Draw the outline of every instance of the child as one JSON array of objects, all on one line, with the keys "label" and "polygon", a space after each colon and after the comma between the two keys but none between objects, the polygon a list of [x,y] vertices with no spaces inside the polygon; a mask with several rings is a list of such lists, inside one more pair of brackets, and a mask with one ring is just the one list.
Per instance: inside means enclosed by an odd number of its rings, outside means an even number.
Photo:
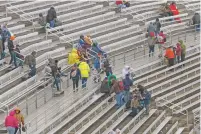
[{"label": "child", "polygon": [[92,70],[92,76],[94,83],[96,83],[100,82],[101,77],[100,76],[99,72],[94,68]]}]

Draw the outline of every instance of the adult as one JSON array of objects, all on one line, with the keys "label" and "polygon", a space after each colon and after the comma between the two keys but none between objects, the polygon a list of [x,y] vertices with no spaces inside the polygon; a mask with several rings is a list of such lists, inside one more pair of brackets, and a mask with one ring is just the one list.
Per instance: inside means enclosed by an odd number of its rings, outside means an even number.
[{"label": "adult", "polygon": [[173,66],[174,64],[174,59],[175,57],[172,47],[168,47],[166,50],[165,56],[168,60],[168,64],[169,66]]},{"label": "adult", "polygon": [[51,28],[53,28],[55,25],[55,20],[57,17],[56,12],[54,8],[55,7],[51,7],[48,11],[46,18],[47,23],[49,23]]},{"label": "adult", "polygon": [[179,42],[181,46],[181,61],[182,63],[185,59],[186,53],[186,46],[181,39],[180,41],[179,39]]},{"label": "adult", "polygon": [[8,134],[15,134],[15,129],[18,128],[18,120],[14,117],[15,113],[14,111],[11,111],[7,117],[6,116],[5,122],[5,126],[7,130]]},{"label": "adult", "polygon": [[157,40],[155,36],[149,36],[147,40],[149,48],[149,57],[153,56],[152,57],[154,56],[154,52],[155,46]]},{"label": "adult", "polygon": [[2,38],[3,52],[5,51],[5,43],[11,36],[11,34],[7,28],[7,26],[8,25],[4,24],[1,29],[2,30],[1,34]]},{"label": "adult", "polygon": [[56,86],[57,91],[61,90],[60,89],[59,86],[60,76],[59,78],[59,74],[58,70],[59,72],[58,64],[58,60],[55,60],[53,63],[52,60],[50,66],[52,74],[52,75],[54,79],[53,86],[54,88]]},{"label": "adult", "polygon": [[14,62],[15,68],[17,68],[16,55],[15,51],[15,47],[13,41],[15,38],[15,36],[11,36],[8,40],[8,49],[11,56],[10,63],[8,64],[12,64],[13,60]]},{"label": "adult", "polygon": [[121,12],[122,7],[123,8],[126,8],[126,6],[123,1],[124,0],[116,0],[116,4],[120,12]]},{"label": "adult", "polygon": [[[21,112],[20,108],[15,108],[14,112],[15,110],[15,114],[14,117],[18,120],[19,128],[22,128],[22,131],[24,131],[25,127],[24,128],[25,122],[24,121],[24,117],[21,113]],[[18,129],[17,127],[15,130],[15,134],[17,133]],[[21,129],[19,129],[19,130],[21,134]]]},{"label": "adult", "polygon": [[113,74],[112,71],[112,69],[108,59],[106,58],[104,62],[103,63],[104,69],[107,77],[108,77]]},{"label": "adult", "polygon": [[80,78],[81,80],[81,73],[79,69],[77,68],[77,64],[74,64],[74,65],[71,70],[70,75],[70,79],[72,79],[73,83],[73,90],[75,93],[75,87],[77,92],[78,91],[79,81]]},{"label": "adult", "polygon": [[111,84],[112,82],[111,93],[114,92],[115,92],[116,96],[115,95],[116,103],[117,108],[120,108],[124,103],[122,97],[123,99],[123,92],[120,90],[119,83],[117,80],[113,79],[112,80]]},{"label": "adult", "polygon": [[200,17],[199,13],[195,13],[192,19],[193,23],[193,25],[195,25],[196,32],[197,31],[201,30],[200,29]]},{"label": "adult", "polygon": [[79,68],[81,73],[82,83],[82,87],[83,89],[86,88],[87,82],[88,76],[89,78],[90,69],[89,65],[84,61],[81,61],[79,64]]},{"label": "adult", "polygon": [[125,79],[127,74],[129,74],[129,77],[131,72],[130,71],[130,67],[126,65],[125,66],[122,71],[123,79]]},{"label": "adult", "polygon": [[68,59],[68,64],[72,65],[78,63],[80,59],[80,55],[79,57],[77,49],[73,48],[71,52],[71,53],[68,54],[68,57],[67,61]]},{"label": "adult", "polygon": [[40,26],[45,27],[46,25],[46,21],[42,13],[39,13],[38,24],[40,24]]},{"label": "adult", "polygon": [[130,99],[130,88],[133,84],[133,82],[130,78],[130,74],[126,74],[125,79],[123,79],[124,91],[124,100],[126,104]]},{"label": "adult", "polygon": [[159,18],[156,18],[156,21],[154,22],[155,30],[155,35],[157,36],[159,34],[161,26],[161,23],[159,22]]},{"label": "adult", "polygon": [[29,73],[29,77],[32,77],[36,75],[36,53],[34,50],[31,54],[25,57],[25,64],[28,65],[31,71]]},{"label": "adult", "polygon": [[164,45],[166,41],[166,36],[163,32],[162,30],[157,37],[158,43],[159,53],[159,57],[162,57]]},{"label": "adult", "polygon": [[156,32],[155,26],[154,26],[152,22],[151,21],[147,29],[148,34],[148,38],[150,36],[156,36],[154,35],[150,35]]},{"label": "adult", "polygon": [[[171,12],[173,15],[173,16],[178,15],[179,15],[179,11],[178,10],[175,2],[172,2],[169,6],[169,8]],[[175,21],[181,22],[181,19],[179,17],[174,19],[177,20]]]},{"label": "adult", "polygon": [[181,50],[182,52],[180,43],[177,43],[176,46],[176,55],[177,63],[180,63],[181,59]]},{"label": "adult", "polygon": [[145,89],[144,94],[143,92],[144,104],[146,111],[147,116],[149,113],[149,108],[151,97],[151,93]]}]

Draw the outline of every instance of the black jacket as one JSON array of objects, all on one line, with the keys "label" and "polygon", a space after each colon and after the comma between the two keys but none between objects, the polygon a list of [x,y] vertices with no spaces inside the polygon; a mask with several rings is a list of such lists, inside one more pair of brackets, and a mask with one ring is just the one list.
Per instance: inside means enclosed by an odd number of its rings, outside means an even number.
[{"label": "black jacket", "polygon": [[55,19],[56,18],[57,18],[56,12],[54,8],[50,8],[48,11],[47,18],[46,16],[46,21],[49,22]]}]

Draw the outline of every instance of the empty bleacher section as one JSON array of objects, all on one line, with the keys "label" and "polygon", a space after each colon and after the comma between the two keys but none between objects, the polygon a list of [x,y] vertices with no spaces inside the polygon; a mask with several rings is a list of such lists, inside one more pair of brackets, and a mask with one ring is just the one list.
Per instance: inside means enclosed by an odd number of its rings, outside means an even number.
[{"label": "empty bleacher section", "polygon": [[[0,9],[3,13],[0,17],[0,24],[6,23],[9,30],[16,35],[16,40],[20,46],[21,54],[25,56],[29,55],[33,51],[37,51],[37,56],[36,61],[37,75],[28,79],[22,79],[28,74],[27,70],[20,67],[12,70],[8,64],[3,64],[0,68],[0,111],[1,109],[0,121],[2,127],[6,113],[18,105],[25,116],[25,121],[27,129],[27,134],[107,134],[112,130],[119,128],[123,134],[160,134],[158,133],[168,134],[193,133],[200,124],[199,120],[200,106],[200,67],[200,55],[199,32],[195,31],[194,26],[188,24],[194,13],[200,9],[200,5],[199,1],[185,1],[175,0],[181,12],[178,16],[165,17],[161,17],[158,10],[163,2],[158,0],[151,0],[143,1],[131,0],[129,8],[122,9],[121,13],[116,12],[114,1],[96,2],[98,1],[80,1],[46,1],[0,2]],[[67,54],[78,41],[80,35],[85,35],[90,34],[92,38],[98,42],[102,48],[108,55],[113,68],[113,72],[118,78],[122,78],[122,68],[126,65],[132,67],[136,78],[133,86],[131,90],[135,90],[137,84],[142,84],[152,95],[152,100],[149,115],[145,115],[146,110],[143,109],[133,118],[129,116],[131,110],[125,110],[125,105],[118,109],[115,106],[114,93],[109,96],[99,93],[100,83],[94,84],[91,76],[88,81],[88,90],[80,90],[75,94],[72,90],[72,82],[70,79],[70,73],[71,65],[67,65]],[[167,36],[166,46],[175,45],[179,40],[183,40],[187,47],[186,57],[185,61],[168,68],[164,64],[162,59],[158,58],[158,49],[154,57],[149,58],[147,39],[145,36],[146,30],[150,22],[154,22],[156,17],[160,17],[161,28]],[[50,86],[53,81],[52,77],[43,73],[43,70],[50,58],[59,60],[58,66],[67,74],[60,86],[65,90],[64,96],[54,97],[54,89]],[[62,25],[51,29],[46,29],[46,32],[41,31],[41,27],[36,27],[38,15],[41,12],[46,18],[47,10],[53,5],[57,13],[57,17],[62,23]],[[173,20],[178,17],[181,19],[181,24]],[[10,58],[9,54],[7,54],[6,61]]]}]

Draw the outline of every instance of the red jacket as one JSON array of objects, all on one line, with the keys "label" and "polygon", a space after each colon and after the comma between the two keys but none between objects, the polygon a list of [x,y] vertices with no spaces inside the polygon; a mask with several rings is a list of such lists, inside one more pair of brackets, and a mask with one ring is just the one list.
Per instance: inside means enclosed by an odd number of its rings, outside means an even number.
[{"label": "red jacket", "polygon": [[181,56],[181,48],[180,44],[178,45],[177,43],[176,54],[177,56]]},{"label": "red jacket", "polygon": [[18,121],[14,116],[15,112],[13,111],[12,110],[6,118],[5,121],[5,126],[8,127],[12,127],[17,128],[18,126]]},{"label": "red jacket", "polygon": [[[179,12],[175,4],[171,4],[169,7],[169,8],[173,14],[175,17],[175,15],[179,15]],[[174,19],[179,22],[180,23],[181,23],[181,19],[179,17]]]},{"label": "red jacket", "polygon": [[118,5],[123,4],[123,0],[116,0],[116,5]]},{"label": "red jacket", "polygon": [[161,31],[159,34],[159,37],[161,37],[161,41],[160,39],[159,42],[160,44],[164,44],[165,42],[164,38],[165,39],[166,38],[165,33],[164,35]]}]

